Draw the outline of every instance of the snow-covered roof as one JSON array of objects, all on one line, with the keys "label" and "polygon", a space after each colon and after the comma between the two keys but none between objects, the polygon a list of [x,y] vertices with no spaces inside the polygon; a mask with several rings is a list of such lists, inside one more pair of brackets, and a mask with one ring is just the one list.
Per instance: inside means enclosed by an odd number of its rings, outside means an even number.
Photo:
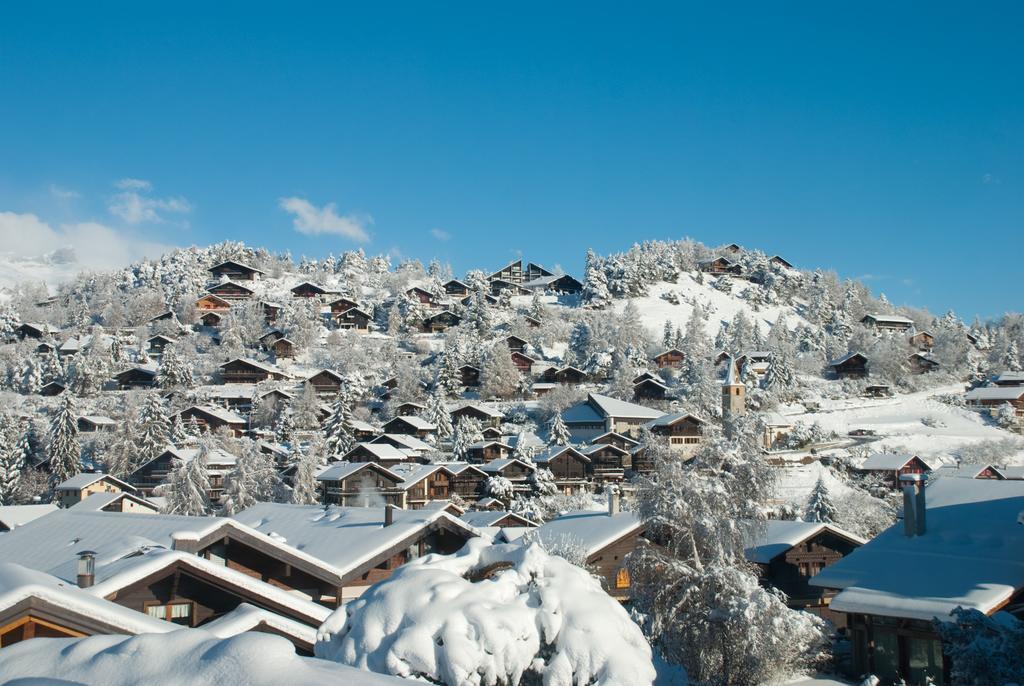
[{"label": "snow-covered roof", "polygon": [[544,543],[557,544],[566,538],[575,539],[585,548],[588,557],[595,554],[604,548],[627,535],[644,529],[644,525],[634,512],[621,512],[612,516],[606,511],[600,511],[570,511],[538,527],[533,534]]},{"label": "snow-covered roof", "polygon": [[397,486],[403,490],[408,490],[427,477],[445,468],[439,464],[430,464],[404,463],[395,466],[392,470],[399,476],[401,481]]},{"label": "snow-covered roof", "polygon": [[221,369],[232,363],[239,362],[249,365],[270,373],[284,376],[288,376],[286,372],[274,365],[249,358],[242,357],[233,359],[220,365],[219,365]]},{"label": "snow-covered roof", "polygon": [[835,366],[840,365],[850,360],[855,357],[861,357],[867,360],[866,356],[859,352],[853,351],[833,360],[829,361],[826,366],[831,367]]},{"label": "snow-covered roof", "polygon": [[546,464],[557,458],[562,454],[568,452],[582,457],[585,462],[590,462],[590,458],[586,455],[571,446],[561,445],[554,445],[533,457],[534,462],[541,464]]},{"label": "snow-covered roof", "polygon": [[35,606],[48,606],[61,614],[81,617],[93,625],[103,625],[112,633],[139,634],[144,633],[157,634],[180,630],[180,625],[150,617],[143,613],[120,606],[74,584],[45,573],[11,562],[2,562],[0,566],[0,613],[24,601],[30,601]]},{"label": "snow-covered roof", "polygon": [[406,459],[407,454],[400,449],[388,443],[357,443],[346,455],[348,455],[360,448],[364,449],[377,459],[382,460],[396,460],[401,461]]},{"label": "snow-covered roof", "polygon": [[181,414],[190,410],[196,410],[209,415],[226,423],[231,424],[245,424],[247,420],[243,417],[232,411],[225,408],[213,405],[194,405],[178,413]]},{"label": "snow-covered roof", "polygon": [[897,523],[849,555],[826,568],[810,581],[818,587],[844,589],[831,601],[832,610],[927,620],[937,617],[944,619],[958,606],[992,612],[1024,586],[1024,527],[1018,523],[1018,516],[1024,508],[1024,481],[939,479],[926,488],[927,510],[925,534],[912,537],[905,536],[902,523]]},{"label": "snow-covered roof", "polygon": [[34,504],[32,505],[20,505],[0,506],[0,525],[10,530],[28,523],[38,518],[58,510],[58,506],[54,504]]},{"label": "snow-covered roof", "polygon": [[427,431],[434,431],[438,428],[433,423],[414,415],[406,415],[402,416],[398,416],[389,421],[387,424],[398,422],[407,424],[416,430]]},{"label": "snow-covered roof", "polygon": [[499,521],[510,516],[517,519],[520,523],[520,526],[533,527],[538,526],[534,522],[518,514],[502,510],[475,510],[466,512],[459,518],[476,528],[487,528],[496,526]]},{"label": "snow-covered roof", "polygon": [[991,470],[1002,476],[1001,470],[992,465],[983,463],[979,464],[961,463],[957,465],[944,465],[933,471],[929,478],[942,477],[974,479],[987,470]]},{"label": "snow-covered roof", "polygon": [[1002,371],[996,379],[996,383],[1004,383],[1008,384],[1013,383],[1024,384],[1024,371]]},{"label": "snow-covered roof", "polygon": [[865,315],[862,319],[871,319],[877,322],[884,322],[889,323],[913,325],[914,321],[908,318],[896,315],[881,314],[875,313],[870,313]]},{"label": "snow-covered roof", "polygon": [[480,469],[486,473],[499,473],[504,469],[516,463],[526,468],[530,471],[533,471],[537,468],[533,465],[516,458],[500,458],[479,466]]},{"label": "snow-covered roof", "polygon": [[59,491],[76,491],[87,487],[101,480],[106,479],[112,481],[121,489],[127,491],[136,491],[135,487],[130,484],[105,473],[80,473],[60,483],[55,489]]},{"label": "snow-covered roof", "polygon": [[82,415],[77,419],[81,420],[85,420],[97,426],[115,426],[118,422],[112,418],[101,415]]},{"label": "snow-covered roof", "polygon": [[221,267],[234,265],[235,266],[241,267],[246,270],[257,273],[264,274],[263,271],[236,260],[226,260],[210,267],[208,272]]},{"label": "snow-covered roof", "polygon": [[930,467],[923,459],[916,455],[904,453],[897,454],[891,453],[877,453],[871,455],[861,464],[860,469],[867,471],[894,471],[902,468],[916,457]]},{"label": "snow-covered roof", "polygon": [[504,414],[500,411],[493,408],[486,404],[480,403],[465,402],[461,403],[449,410],[450,413],[454,413],[469,408],[474,409],[492,418],[503,418]]},{"label": "snow-covered roof", "polygon": [[763,527],[756,527],[755,532],[750,535],[744,552],[748,561],[761,564],[768,564],[776,557],[823,531],[827,531],[862,545],[867,541],[833,525],[815,522],[774,520],[768,520]]},{"label": "snow-covered roof", "polygon": [[475,529],[444,511],[432,509],[414,510],[395,509],[393,523],[389,526],[384,526],[385,516],[383,507],[330,507],[269,503],[260,503],[234,516],[236,520],[266,534],[272,534],[297,549],[321,559],[345,573],[359,569],[401,542],[419,535],[431,526],[445,524],[473,537],[477,534]]},{"label": "snow-covered roof", "polygon": [[980,387],[967,392],[964,397],[968,401],[982,401],[986,400],[995,401],[1012,401],[1019,400],[1024,394],[1024,386],[1012,386],[1004,387],[995,386],[991,387]]},{"label": "snow-covered roof", "polygon": [[662,411],[599,394],[592,393],[588,395],[588,401],[597,407],[600,412],[606,417],[633,419],[653,419],[664,415]]},{"label": "snow-covered roof", "polygon": [[373,438],[370,442],[372,444],[388,444],[389,441],[400,449],[404,449],[416,451],[420,453],[433,450],[432,446],[414,435],[408,434],[383,433]]},{"label": "snow-covered roof", "polygon": [[287,637],[312,647],[316,642],[317,629],[283,616],[258,607],[244,601],[234,609],[202,625],[203,630],[219,637],[226,638],[250,631],[258,630],[262,626],[266,626]]},{"label": "snow-covered roof", "polygon": [[705,421],[693,414],[682,412],[664,415],[645,424],[648,428],[665,427],[671,426],[681,421],[688,420],[698,425],[705,424]]},{"label": "snow-covered roof", "polygon": [[70,509],[75,509],[96,511],[100,511],[109,506],[113,503],[122,499],[128,499],[145,506],[151,507],[155,509],[160,509],[155,503],[127,492],[102,492],[98,493],[92,493],[82,500],[72,505]]},{"label": "snow-covered roof", "polygon": [[366,469],[372,471],[378,470],[397,481],[401,481],[402,477],[393,471],[378,464],[370,462],[351,463],[351,462],[335,462],[317,474],[316,481],[340,481],[347,478],[360,471]]}]

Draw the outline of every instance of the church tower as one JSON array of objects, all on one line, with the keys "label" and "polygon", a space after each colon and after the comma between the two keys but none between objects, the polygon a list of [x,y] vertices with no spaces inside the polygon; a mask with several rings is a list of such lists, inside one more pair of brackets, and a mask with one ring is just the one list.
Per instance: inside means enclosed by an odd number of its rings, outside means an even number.
[{"label": "church tower", "polygon": [[739,379],[735,361],[730,355],[727,359],[727,375],[722,388],[722,409],[723,419],[734,418],[743,415],[745,411],[745,386]]}]

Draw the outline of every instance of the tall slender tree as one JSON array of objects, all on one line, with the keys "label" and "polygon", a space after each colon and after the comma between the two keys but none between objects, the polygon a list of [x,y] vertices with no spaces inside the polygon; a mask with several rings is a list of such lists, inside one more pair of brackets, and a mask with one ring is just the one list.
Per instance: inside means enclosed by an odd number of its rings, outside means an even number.
[{"label": "tall slender tree", "polygon": [[50,459],[50,470],[54,484],[59,484],[81,471],[81,449],[78,434],[76,405],[74,395],[69,391],[65,391],[53,416],[48,434],[48,451]]}]

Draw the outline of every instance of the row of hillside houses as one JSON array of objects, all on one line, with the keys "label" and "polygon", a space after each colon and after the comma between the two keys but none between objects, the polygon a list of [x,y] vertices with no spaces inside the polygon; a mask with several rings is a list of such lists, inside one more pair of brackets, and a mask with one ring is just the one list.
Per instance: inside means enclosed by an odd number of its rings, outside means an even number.
[{"label": "row of hillside houses", "polygon": [[1004,371],[985,385],[967,391],[964,397],[965,403],[970,407],[990,415],[994,416],[1007,406],[1011,407],[1019,424],[1024,416],[1024,372],[1016,371]]}]

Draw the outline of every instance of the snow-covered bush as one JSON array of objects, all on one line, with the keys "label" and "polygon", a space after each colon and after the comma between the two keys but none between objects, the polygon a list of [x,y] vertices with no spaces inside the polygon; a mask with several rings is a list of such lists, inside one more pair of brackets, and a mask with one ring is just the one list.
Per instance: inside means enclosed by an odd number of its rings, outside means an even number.
[{"label": "snow-covered bush", "polygon": [[1024,680],[1024,623],[1008,613],[1000,612],[990,617],[974,609],[959,608],[953,612],[954,622],[935,621],[935,627],[942,640],[944,653],[951,659],[951,682],[960,686],[1001,686],[1005,684],[1020,683]]},{"label": "snow-covered bush", "polygon": [[374,586],[359,599],[335,611],[319,629],[316,656],[376,672],[418,678],[434,684],[496,686],[517,684],[631,686],[650,686],[655,677],[650,646],[624,609],[603,590],[597,578],[538,546],[492,545],[474,538],[457,555],[429,555],[401,566],[390,578]]}]

